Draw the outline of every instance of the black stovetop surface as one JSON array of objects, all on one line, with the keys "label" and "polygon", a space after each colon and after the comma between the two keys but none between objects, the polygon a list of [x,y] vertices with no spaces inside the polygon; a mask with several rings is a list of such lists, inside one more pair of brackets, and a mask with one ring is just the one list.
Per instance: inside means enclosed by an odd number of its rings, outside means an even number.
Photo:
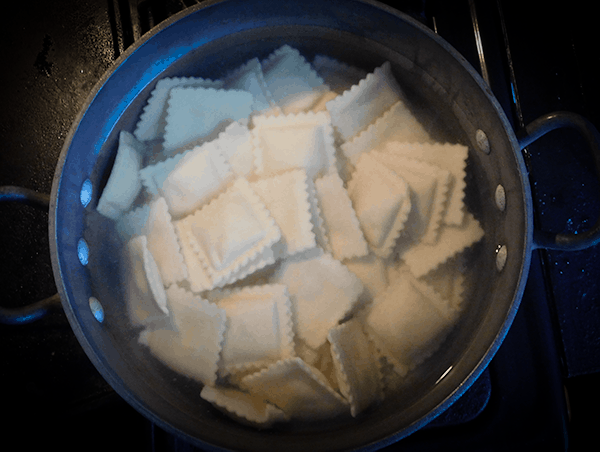
[{"label": "black stovetop surface", "polygon": [[[568,442],[575,451],[591,436],[597,404],[600,369],[600,251],[598,247],[574,253],[535,251],[522,305],[505,340],[487,370],[460,400],[429,426],[386,450],[565,450]],[[198,2],[191,0],[75,0],[52,2],[37,0],[13,4],[1,30],[1,60],[5,62],[0,81],[0,185],[18,185],[49,193],[56,163],[67,132],[92,87],[119,54],[152,26],[173,13]],[[593,12],[575,4],[549,8],[539,0],[525,5],[504,1],[388,1],[383,2],[409,13],[437,31],[471,62],[476,69],[481,69],[472,20],[473,7],[476,12],[491,88],[517,130],[542,114],[556,110],[569,110],[582,114],[600,128],[600,88],[596,82],[598,70]],[[0,326],[2,406],[11,419],[6,430],[21,439],[20,451],[34,444],[61,446],[64,451],[90,448],[164,451],[196,450],[143,418],[115,394],[90,363],[69,326],[64,313],[58,311],[31,325]],[[561,130],[527,148],[526,158],[530,171],[538,226],[554,232],[579,232],[592,224],[600,207],[600,186],[594,175],[592,161],[578,137]],[[51,295],[55,291],[48,249],[47,228],[48,215],[24,206],[0,205],[2,306],[16,306]],[[570,413],[564,395],[569,393]],[[511,66],[515,83],[511,91]]]}]

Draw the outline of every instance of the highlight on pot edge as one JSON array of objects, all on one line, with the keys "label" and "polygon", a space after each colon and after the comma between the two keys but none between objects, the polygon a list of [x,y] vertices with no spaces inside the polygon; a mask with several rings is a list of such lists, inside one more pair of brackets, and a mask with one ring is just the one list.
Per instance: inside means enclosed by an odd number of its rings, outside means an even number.
[{"label": "highlight on pot edge", "polygon": [[129,320],[142,331],[137,339],[168,367],[203,384],[200,396],[237,421],[262,428],[291,420],[316,420],[346,415],[356,416],[408,384],[416,368],[441,346],[465,309],[469,249],[484,236],[480,224],[464,205],[467,146],[435,142],[413,113],[387,62],[370,73],[319,54],[310,64],[297,50],[285,44],[262,61],[255,57],[218,80],[191,77],[159,79],[132,134],[121,130],[116,159],[96,210],[115,221],[122,241]]}]

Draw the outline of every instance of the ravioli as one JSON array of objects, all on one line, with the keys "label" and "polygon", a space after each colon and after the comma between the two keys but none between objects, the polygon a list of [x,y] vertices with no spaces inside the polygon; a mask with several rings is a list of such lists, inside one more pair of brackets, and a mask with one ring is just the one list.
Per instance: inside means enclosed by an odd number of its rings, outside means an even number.
[{"label": "ravioli", "polygon": [[295,49],[286,44],[261,60],[255,57],[214,81],[203,78],[166,78],[158,82],[136,128],[136,139],[125,133],[99,209],[112,216],[126,245],[128,310],[132,323],[143,328],[138,340],[163,364],[205,386],[197,396],[240,423],[262,428],[293,420],[316,421],[341,416],[361,416],[394,390],[401,390],[416,368],[440,349],[465,307],[466,275],[460,268],[464,251],[483,238],[484,229],[464,205],[467,146],[433,142],[407,101],[388,61],[370,73],[320,54],[311,63]]}]

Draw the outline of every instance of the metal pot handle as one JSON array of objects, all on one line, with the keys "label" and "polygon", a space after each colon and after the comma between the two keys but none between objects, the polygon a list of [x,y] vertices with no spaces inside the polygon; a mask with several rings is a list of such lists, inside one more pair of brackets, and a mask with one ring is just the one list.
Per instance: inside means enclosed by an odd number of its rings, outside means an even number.
[{"label": "metal pot handle", "polygon": [[[543,116],[530,123],[518,137],[520,148],[523,149],[536,140],[550,131],[560,128],[572,128],[577,130],[587,142],[594,157],[597,177],[600,177],[600,134],[593,124],[580,115],[570,112],[558,111]],[[567,251],[581,250],[595,245],[600,242],[600,215],[593,227],[583,233],[573,234],[555,234],[544,231],[534,230],[534,247]]]},{"label": "metal pot handle", "polygon": [[[60,298],[58,294],[55,295],[21,308],[4,308],[0,307],[0,323],[5,324],[22,324],[31,322],[41,318],[47,314],[50,310],[60,306]],[[44,210],[48,210],[49,206],[50,196],[46,194],[41,194],[31,190],[19,187],[11,186],[0,187],[0,203],[9,202],[16,202],[28,205]]]}]

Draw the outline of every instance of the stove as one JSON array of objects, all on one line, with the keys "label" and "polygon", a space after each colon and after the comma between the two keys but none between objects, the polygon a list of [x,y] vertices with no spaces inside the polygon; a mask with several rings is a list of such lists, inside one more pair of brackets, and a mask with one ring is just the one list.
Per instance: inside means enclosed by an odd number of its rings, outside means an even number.
[{"label": "stove", "polygon": [[[599,401],[600,369],[600,246],[577,252],[535,251],[523,301],[508,335],[488,368],[459,401],[424,429],[383,450],[567,450],[580,450],[590,437],[595,420],[589,416]],[[69,128],[94,85],[116,58],[151,28],[172,15],[202,1],[190,0],[32,0],[15,4],[0,31],[5,69],[0,79],[2,106],[0,110],[0,185],[19,185],[49,194],[56,163]],[[592,11],[576,5],[551,9],[539,0],[525,6],[506,1],[387,0],[382,2],[409,14],[446,39],[484,76],[517,131],[538,116],[558,109],[582,114],[600,128],[600,90],[597,81]],[[62,450],[80,450],[82,444],[145,451],[199,451],[141,416],[115,393],[92,366],[60,309],[35,322],[27,325],[0,325],[2,406],[10,418],[6,431],[20,438],[19,451],[38,444],[60,446]],[[537,227],[554,232],[581,232],[593,224],[600,209],[600,185],[593,169],[593,161],[579,137],[570,131],[556,131],[531,145],[524,151],[533,191]],[[16,307],[55,293],[49,254],[47,231],[48,214],[25,205],[0,205],[2,307]]]}]

